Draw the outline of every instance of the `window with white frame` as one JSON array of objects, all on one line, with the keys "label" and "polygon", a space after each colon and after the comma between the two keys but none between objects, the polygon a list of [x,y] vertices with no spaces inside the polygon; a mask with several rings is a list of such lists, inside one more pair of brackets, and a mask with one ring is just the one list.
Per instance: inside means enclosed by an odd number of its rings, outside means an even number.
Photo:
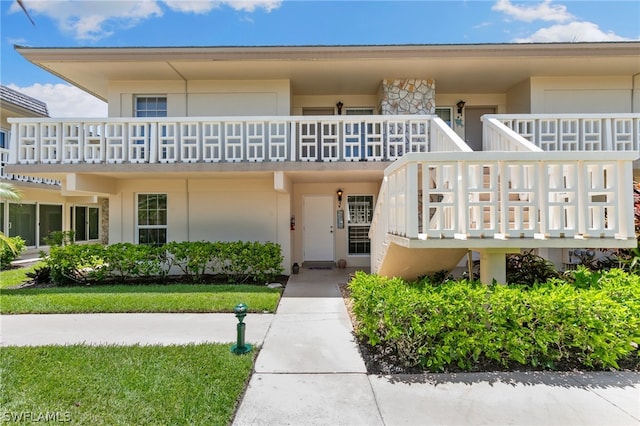
[{"label": "window with white frame", "polygon": [[373,214],[373,195],[347,195],[347,215],[348,255],[370,255],[370,240],[368,236]]},{"label": "window with white frame", "polygon": [[450,127],[452,127],[453,119],[453,108],[451,107],[436,107],[435,110],[435,114],[441,119]]},{"label": "window with white frame", "polygon": [[0,149],[8,149],[9,133],[8,131],[1,129],[0,130]]},{"label": "window with white frame", "polygon": [[167,230],[168,226],[167,213],[167,194],[138,194],[137,199],[137,239],[139,244],[156,245],[161,245],[167,243]]},{"label": "window with white frame", "polygon": [[167,117],[167,96],[136,96],[135,101],[135,117]]}]

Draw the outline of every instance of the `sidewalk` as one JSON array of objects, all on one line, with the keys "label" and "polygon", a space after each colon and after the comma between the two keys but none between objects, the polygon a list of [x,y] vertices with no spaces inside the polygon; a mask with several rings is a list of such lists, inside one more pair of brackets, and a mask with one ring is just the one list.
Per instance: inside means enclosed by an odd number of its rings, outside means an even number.
[{"label": "sidewalk", "polygon": [[[158,344],[163,345],[196,343],[227,342],[232,343],[236,341],[236,327],[238,322],[233,314],[164,313],[144,313],[134,314],[105,313],[101,314],[53,314],[31,315],[0,315],[0,346],[62,345],[71,344],[120,344],[124,345],[143,344]],[[246,342],[261,345],[274,316],[273,314],[249,314],[246,319]]]},{"label": "sidewalk", "polygon": [[[368,376],[352,332],[352,327],[337,283],[347,282],[351,269],[313,270],[302,268],[300,274],[291,276],[276,314],[249,314],[246,318],[247,342],[262,345],[251,380],[235,416],[234,425],[480,425],[640,425],[640,373],[489,373]],[[76,314],[72,315],[0,315],[0,346],[86,343],[91,344],[175,344],[235,341],[236,320],[233,314]]]}]

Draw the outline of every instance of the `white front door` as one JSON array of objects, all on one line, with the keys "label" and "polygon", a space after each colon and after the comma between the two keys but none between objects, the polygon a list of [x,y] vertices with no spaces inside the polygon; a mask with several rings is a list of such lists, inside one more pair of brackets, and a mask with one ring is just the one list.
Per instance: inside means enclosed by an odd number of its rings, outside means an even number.
[{"label": "white front door", "polygon": [[303,202],[304,222],[303,244],[304,246],[304,261],[334,261],[334,240],[333,217],[333,196],[323,196],[304,196]]}]

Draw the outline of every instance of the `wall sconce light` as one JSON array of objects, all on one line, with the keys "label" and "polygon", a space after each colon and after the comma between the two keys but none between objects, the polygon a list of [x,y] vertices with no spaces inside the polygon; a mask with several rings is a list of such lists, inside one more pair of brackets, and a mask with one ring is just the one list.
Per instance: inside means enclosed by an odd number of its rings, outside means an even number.
[{"label": "wall sconce light", "polygon": [[342,198],[343,194],[343,190],[342,189],[338,189],[336,193],[337,194],[338,204],[338,208],[342,207],[341,206]]},{"label": "wall sconce light", "polygon": [[342,109],[344,105],[340,100],[336,105],[337,109],[338,115],[341,115],[342,113]]},{"label": "wall sconce light", "polygon": [[458,114],[462,114],[462,111],[466,103],[465,101],[461,100],[459,101],[458,101],[456,105],[457,107]]}]

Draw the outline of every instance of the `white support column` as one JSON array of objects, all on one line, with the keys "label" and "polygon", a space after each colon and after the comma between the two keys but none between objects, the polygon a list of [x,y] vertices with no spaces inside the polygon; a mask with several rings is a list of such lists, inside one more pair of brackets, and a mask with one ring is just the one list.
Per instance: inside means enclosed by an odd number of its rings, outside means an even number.
[{"label": "white support column", "polygon": [[499,284],[506,284],[506,255],[510,253],[519,253],[521,249],[515,248],[498,248],[494,249],[478,249],[480,256],[480,281],[484,284],[491,284],[494,280]]}]

